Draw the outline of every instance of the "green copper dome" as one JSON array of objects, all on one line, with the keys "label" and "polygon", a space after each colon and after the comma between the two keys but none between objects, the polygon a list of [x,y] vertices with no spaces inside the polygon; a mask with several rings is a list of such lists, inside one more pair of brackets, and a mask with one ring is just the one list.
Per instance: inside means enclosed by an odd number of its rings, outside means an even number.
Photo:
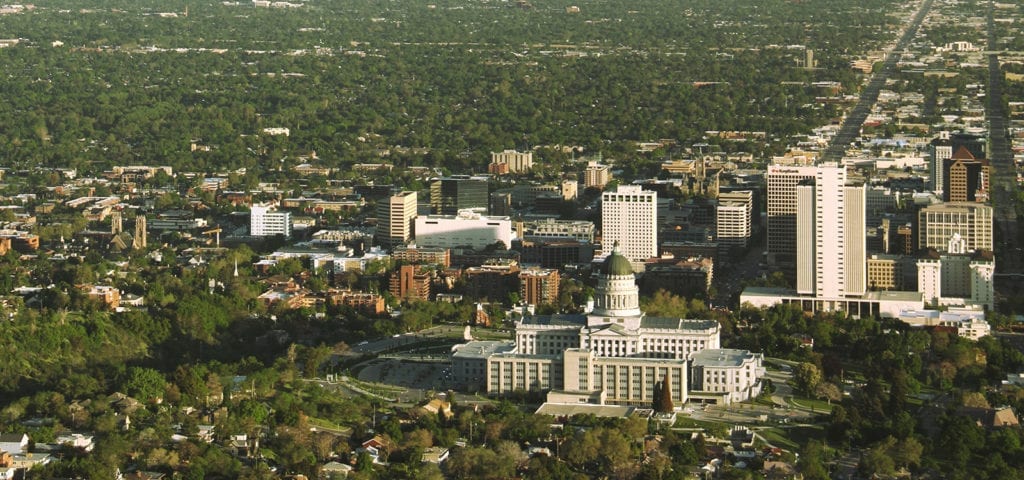
[{"label": "green copper dome", "polygon": [[606,259],[603,264],[602,272],[607,275],[615,275],[619,276],[626,275],[633,275],[634,273],[630,262],[627,258],[620,254],[616,247],[611,254]]}]

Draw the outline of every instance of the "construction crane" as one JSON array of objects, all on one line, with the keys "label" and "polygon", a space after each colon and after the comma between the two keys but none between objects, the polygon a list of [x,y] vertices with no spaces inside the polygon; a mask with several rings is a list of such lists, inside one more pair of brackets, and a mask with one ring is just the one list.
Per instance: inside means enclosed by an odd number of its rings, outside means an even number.
[{"label": "construction crane", "polygon": [[215,235],[215,244],[218,249],[220,246],[220,233],[222,232],[222,228],[219,226],[202,232],[205,235]]}]

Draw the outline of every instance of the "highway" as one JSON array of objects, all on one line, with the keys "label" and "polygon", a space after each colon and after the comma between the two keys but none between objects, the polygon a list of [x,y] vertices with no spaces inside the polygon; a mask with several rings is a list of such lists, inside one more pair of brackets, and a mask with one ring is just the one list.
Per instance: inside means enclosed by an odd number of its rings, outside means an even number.
[{"label": "highway", "polygon": [[858,102],[848,114],[839,130],[822,156],[822,160],[838,162],[842,160],[848,148],[860,134],[863,125],[872,108],[877,102],[880,92],[886,81],[894,72],[903,52],[914,37],[924,18],[932,7],[933,0],[925,0],[914,15],[897,42],[886,57],[880,70],[874,72],[868,84],[861,92]]}]

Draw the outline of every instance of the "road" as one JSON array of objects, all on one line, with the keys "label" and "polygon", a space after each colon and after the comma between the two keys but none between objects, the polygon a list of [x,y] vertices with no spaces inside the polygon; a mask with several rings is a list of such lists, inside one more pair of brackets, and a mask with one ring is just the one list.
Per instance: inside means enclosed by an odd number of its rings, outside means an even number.
[{"label": "road", "polygon": [[[1016,170],[1010,144],[1007,119],[1003,110],[1003,73],[1000,69],[999,55],[991,52],[988,56],[989,80],[987,95],[986,118],[989,131],[989,157],[992,177],[990,181],[991,200],[994,208],[994,224],[996,242],[997,272],[1001,274],[1014,273],[1022,273],[1018,238],[1019,228],[1016,212]],[[988,50],[994,52],[998,50],[998,41],[993,14],[993,7],[990,2],[988,20]]]},{"label": "road", "polygon": [[378,354],[399,349],[416,343],[447,338],[460,338],[465,327],[453,325],[441,325],[413,333],[409,333],[387,337],[361,343],[350,348],[346,354],[355,356],[367,354]]},{"label": "road", "polygon": [[846,117],[842,125],[821,157],[826,161],[841,161],[849,147],[860,134],[863,125],[872,108],[877,102],[879,94],[886,81],[894,72],[903,52],[914,37],[924,18],[932,6],[933,0],[925,0],[906,26],[900,38],[886,56],[882,68],[873,74],[868,84],[862,91],[858,102]]}]

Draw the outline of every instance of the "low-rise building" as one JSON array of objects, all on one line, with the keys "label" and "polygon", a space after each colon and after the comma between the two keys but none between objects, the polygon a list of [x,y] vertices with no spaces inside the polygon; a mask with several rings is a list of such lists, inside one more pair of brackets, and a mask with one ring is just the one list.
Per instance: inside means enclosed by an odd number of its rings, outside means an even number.
[{"label": "low-rise building", "polygon": [[735,349],[707,349],[693,354],[691,364],[691,397],[712,400],[720,404],[730,404],[749,400],[760,394],[762,383],[760,379],[764,374],[763,355]]},{"label": "low-rise building", "polygon": [[512,240],[511,221],[509,217],[486,216],[467,210],[463,210],[457,215],[436,215],[420,216],[415,219],[415,235],[416,243],[425,247],[436,247],[443,248],[466,247],[476,249],[482,249],[500,242],[506,248],[510,247]]},{"label": "low-rise building", "polygon": [[991,333],[991,328],[985,319],[985,311],[964,309],[951,309],[946,311],[932,310],[909,310],[901,312],[898,319],[911,326],[920,327],[942,327],[955,330],[958,336],[976,341]]}]

